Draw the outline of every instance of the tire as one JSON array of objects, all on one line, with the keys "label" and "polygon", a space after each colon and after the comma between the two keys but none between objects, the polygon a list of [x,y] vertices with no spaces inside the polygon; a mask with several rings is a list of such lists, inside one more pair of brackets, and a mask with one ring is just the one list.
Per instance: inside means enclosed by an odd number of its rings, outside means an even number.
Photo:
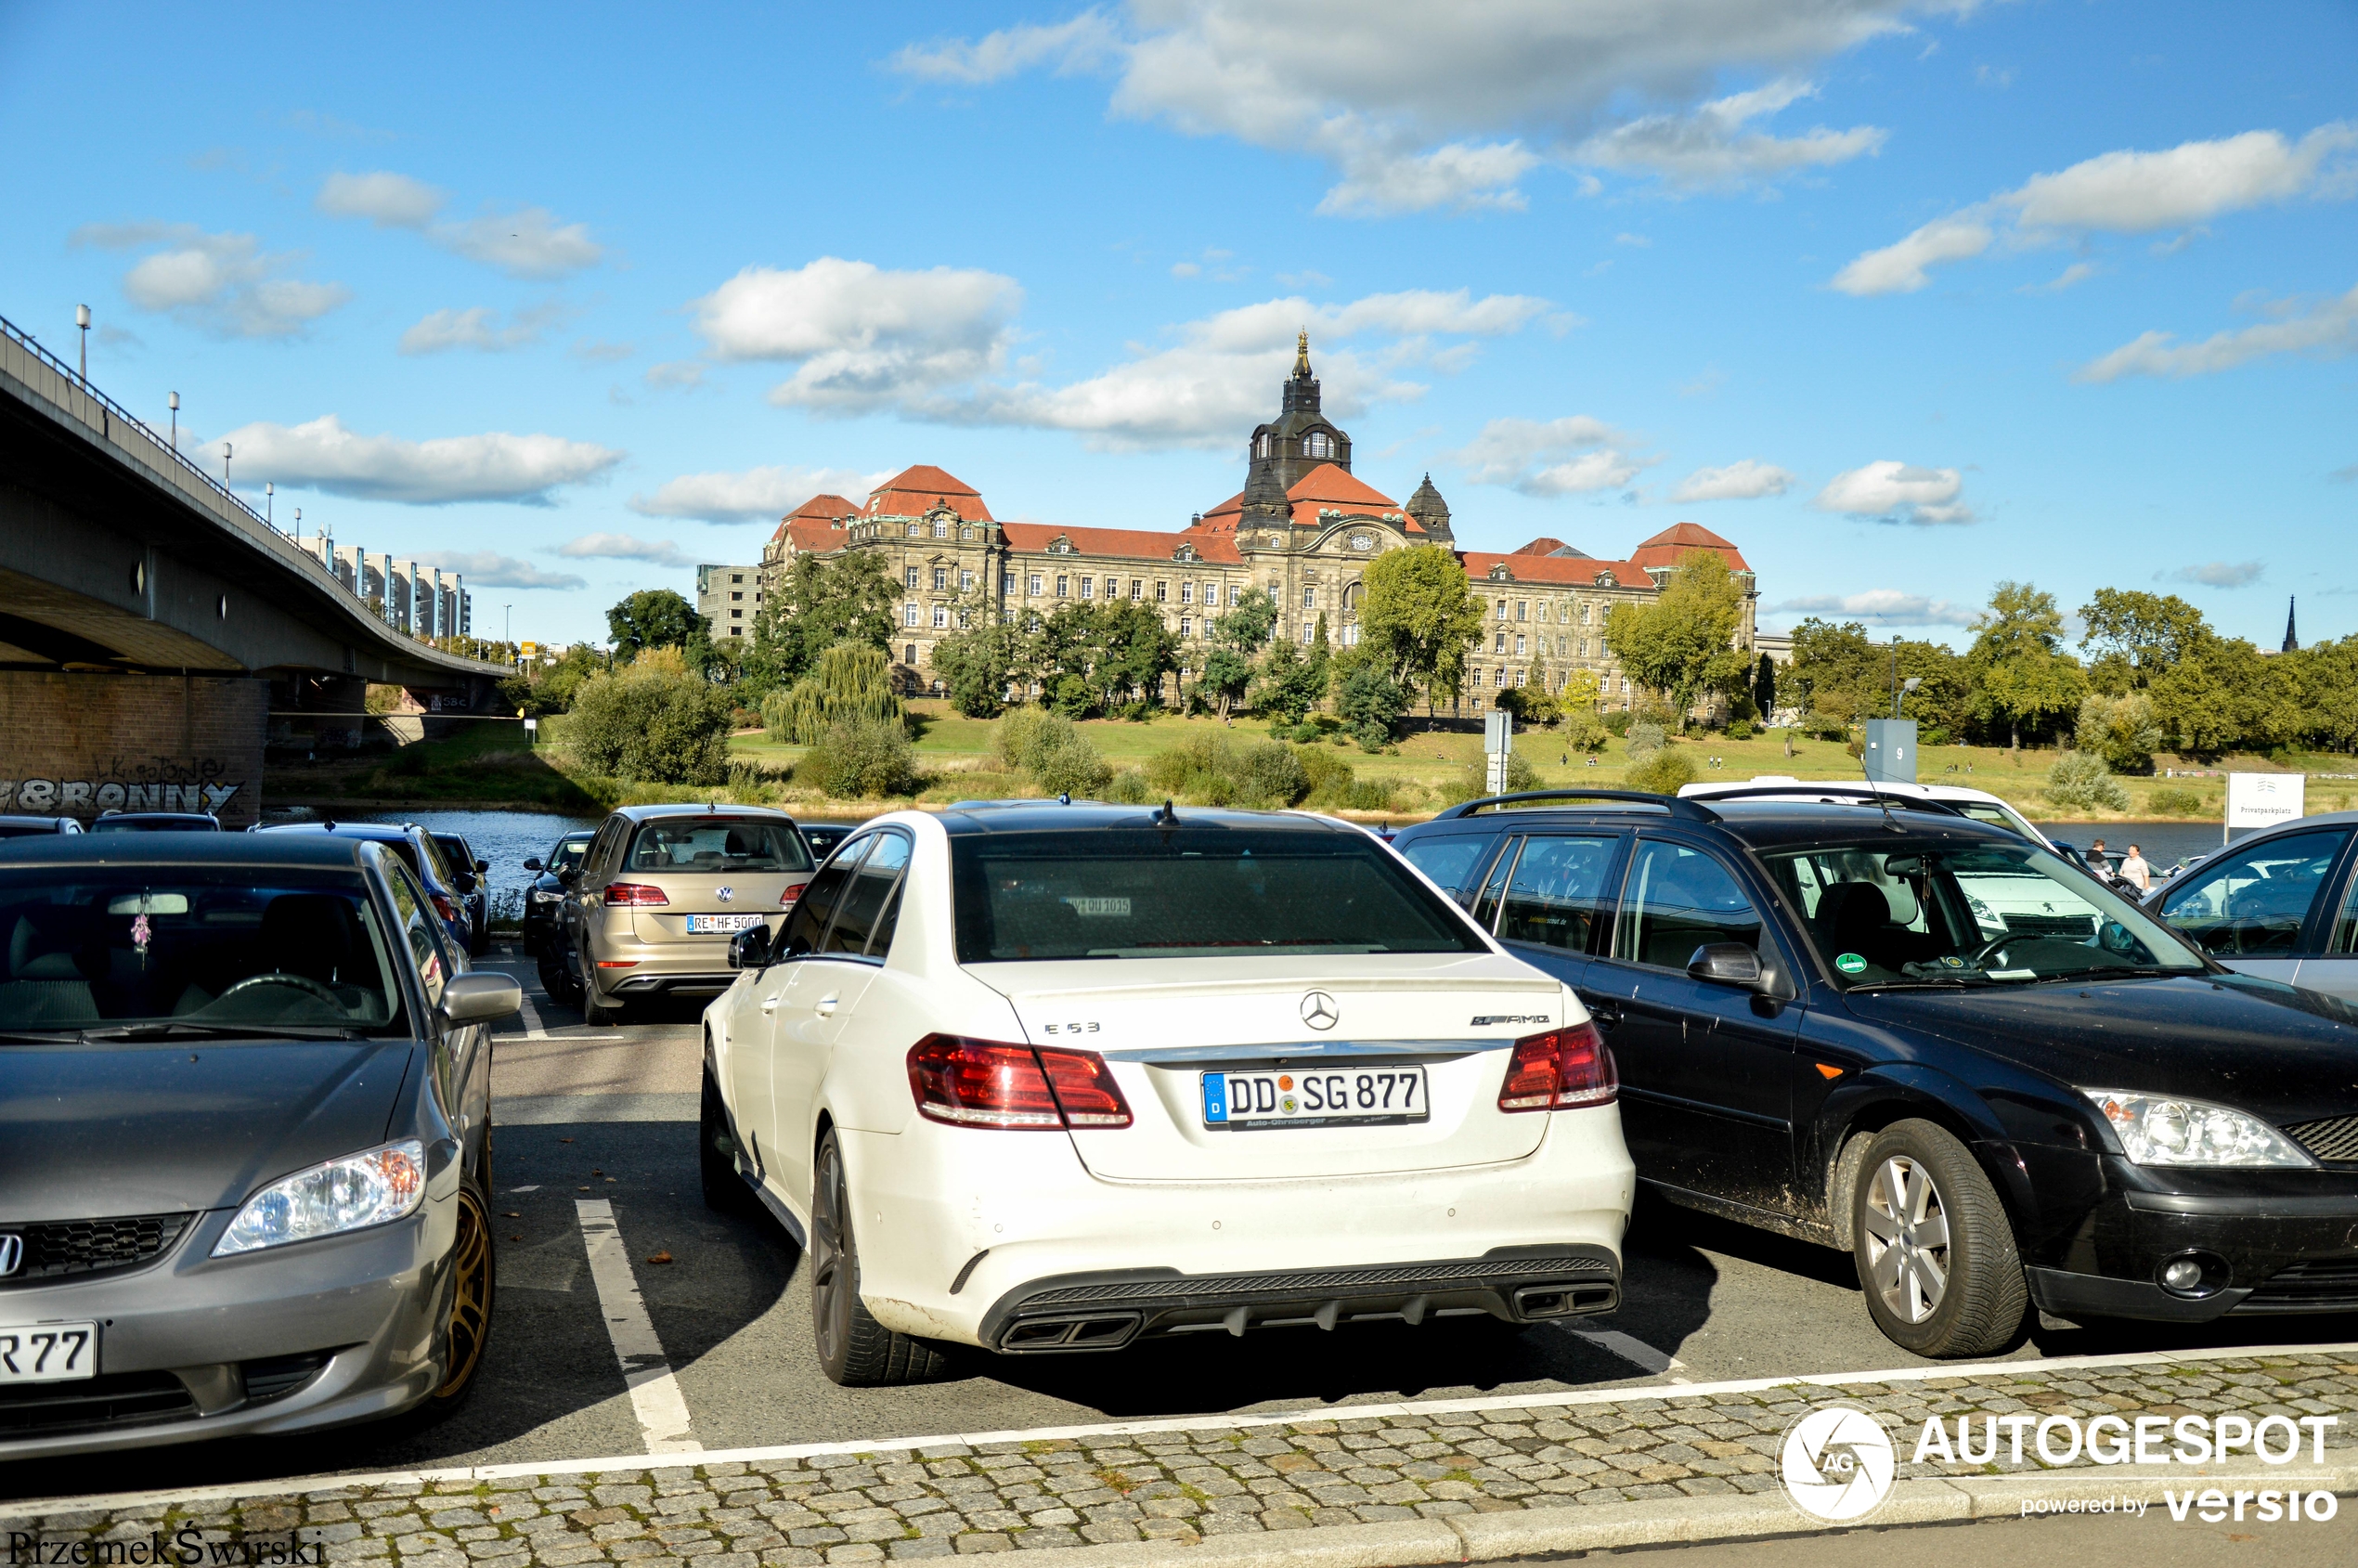
[{"label": "tire", "polygon": [[576,986],[569,969],[559,955],[552,954],[544,947],[538,959],[538,972],[542,988],[551,1001],[569,1005],[574,1004]]},{"label": "tire", "polygon": [[886,1328],[872,1316],[860,1298],[858,1254],[843,1161],[836,1134],[831,1130],[822,1140],[814,1164],[810,1237],[808,1253],[810,1271],[815,1348],[823,1372],[840,1387],[871,1387],[916,1382],[941,1375],[949,1358],[935,1344]]},{"label": "tire", "polygon": [[2028,1308],[2027,1283],[2008,1216],[1991,1183],[1966,1148],[1951,1134],[1925,1120],[1900,1121],[1874,1136],[1860,1167],[1852,1201],[1854,1256],[1871,1317],[1890,1341],[1923,1356],[1939,1359],[1980,1356],[2006,1350],[2018,1341]]},{"label": "tire", "polygon": [[590,959],[584,954],[580,959],[580,968],[577,976],[577,984],[580,991],[579,1006],[584,1014],[586,1023],[592,1028],[615,1028],[623,1022],[624,1005],[602,1000],[590,975]]},{"label": "tire", "polygon": [[479,1178],[470,1178],[461,1185],[459,1201],[459,1229],[453,1246],[454,1286],[451,1311],[444,1330],[447,1354],[444,1382],[430,1395],[420,1414],[428,1420],[438,1419],[460,1407],[477,1384],[491,1330],[496,1294],[496,1248],[493,1244],[487,1192]]},{"label": "tire", "polygon": [[719,1092],[708,1070],[702,1077],[699,1131],[699,1168],[703,1200],[707,1208],[723,1214],[743,1215],[756,1206],[745,1179],[738,1173],[735,1163],[735,1147]]}]

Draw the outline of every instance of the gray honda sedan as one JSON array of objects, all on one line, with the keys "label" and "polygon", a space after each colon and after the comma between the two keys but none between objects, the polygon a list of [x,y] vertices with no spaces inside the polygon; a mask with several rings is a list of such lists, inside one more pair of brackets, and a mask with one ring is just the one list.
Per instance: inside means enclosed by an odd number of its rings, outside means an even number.
[{"label": "gray honda sedan", "polygon": [[491,1318],[489,1023],[519,1006],[518,984],[505,976],[470,972],[411,871],[379,843],[329,836],[167,834],[21,838],[0,846],[0,1461],[243,1434],[283,1434],[458,1404],[479,1371]]}]

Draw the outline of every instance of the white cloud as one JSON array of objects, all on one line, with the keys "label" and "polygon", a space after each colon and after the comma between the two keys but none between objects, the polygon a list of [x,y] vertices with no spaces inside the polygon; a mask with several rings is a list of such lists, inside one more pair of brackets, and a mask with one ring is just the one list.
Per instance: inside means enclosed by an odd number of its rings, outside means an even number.
[{"label": "white cloud", "polygon": [[498,311],[481,306],[460,310],[447,308],[432,312],[403,332],[397,349],[404,356],[429,354],[458,348],[471,348],[485,352],[505,352],[536,343],[568,314],[561,305],[549,305],[512,312],[504,325],[499,324]]},{"label": "white cloud", "polygon": [[2250,585],[2262,576],[2264,569],[2262,563],[2252,561],[2240,563],[2215,562],[2184,567],[2170,574],[2172,580],[2208,587],[2234,589]]},{"label": "white cloud", "polygon": [[2068,266],[2054,279],[2040,284],[2024,285],[2018,292],[2028,293],[2055,293],[2063,292],[2096,275],[2101,269],[2092,263],[2076,262]]},{"label": "white cloud", "polygon": [[1964,524],[1976,521],[1973,512],[1962,499],[1962,473],[1955,468],[1933,469],[1885,460],[1837,474],[1812,502],[1818,509],[1887,521],[1921,524]]},{"label": "white cloud", "polygon": [[1796,476],[1783,468],[1747,458],[1725,466],[1699,468],[1681,481],[1669,497],[1675,502],[1758,499],[1784,494],[1796,480]]},{"label": "white cloud", "polygon": [[646,385],[653,389],[661,390],[673,388],[693,389],[703,385],[707,374],[707,367],[695,361],[665,361],[649,367],[642,377]]},{"label": "white cloud", "polygon": [[2116,150],[2090,158],[2055,173],[2034,175],[2021,186],[1922,227],[1894,245],[1861,254],[1838,273],[1833,286],[1854,295],[1915,291],[1927,283],[1925,266],[1981,254],[2002,229],[2010,248],[2028,248],[2063,234],[2100,232],[2127,235],[2196,227],[2221,215],[2307,194],[2323,200],[2358,193],[2358,170],[2350,154],[2358,148],[2358,124],[2338,122],[2316,128],[2294,144],[2276,131],[2255,131],[2156,151]]},{"label": "white cloud", "polygon": [[[1339,174],[1320,208],[1328,213],[1517,209],[1526,201],[1517,183],[1545,162],[1662,172],[1681,183],[1720,183],[1859,156],[1881,140],[1872,127],[1781,139],[1738,126],[1770,112],[1787,74],[1904,26],[1909,13],[1956,8],[1949,0],[1654,0],[1649,4],[1567,6],[1557,0],[1499,0],[1479,6],[1438,6],[1412,0],[1133,0],[1124,26],[1095,9],[1056,27],[1017,26],[967,41],[903,49],[894,67],[920,79],[980,84],[1031,68],[1115,71],[1114,111],[1167,123],[1186,134],[1224,136],[1289,154],[1311,150]],[[1689,105],[1728,76],[1766,75],[1773,85],[1704,103],[1691,115],[1653,112],[1636,117],[1624,139],[1597,126],[1631,104]]]},{"label": "white cloud", "polygon": [[126,297],[137,307],[174,316],[187,324],[225,337],[281,338],[292,336],[352,298],[351,291],[340,282],[317,282],[281,276],[301,258],[293,253],[265,254],[252,234],[206,233],[192,226],[152,224],[85,225],[74,230],[71,243],[112,250],[156,247],[131,266],[122,283]]},{"label": "white cloud", "polygon": [[2238,330],[2222,331],[2198,343],[2180,344],[2170,333],[2151,330],[2080,369],[2074,380],[2099,384],[2135,375],[2180,378],[2223,371],[2276,354],[2300,353],[2326,359],[2358,351],[2358,287],[2340,296],[2306,305],[2282,301],[2274,310],[2278,318]]},{"label": "white cloud", "polygon": [[628,534],[599,532],[579,537],[559,547],[557,554],[569,559],[609,559],[636,561],[673,568],[692,567],[697,564],[696,559],[683,552],[670,540],[644,541]]},{"label": "white cloud", "polygon": [[499,587],[576,590],[587,586],[585,579],[574,574],[548,572],[525,561],[486,550],[475,551],[445,551],[418,553],[414,558],[421,565],[462,574],[471,587]]},{"label": "white cloud", "polygon": [[989,272],[942,266],[925,271],[887,271],[867,263],[823,256],[797,270],[750,266],[690,305],[709,351],[717,359],[799,361],[796,374],[771,391],[772,403],[850,414],[883,408],[913,395],[989,374],[1003,363],[1012,333],[1009,319],[1023,300],[1015,279]]},{"label": "white cloud", "polygon": [[521,279],[551,279],[596,266],[604,254],[583,223],[564,223],[546,208],[532,206],[505,212],[490,211],[466,221],[437,221],[447,201],[445,191],[390,170],[362,174],[330,173],[314,201],[319,211],[331,216],[366,219],[380,227],[398,227],[421,232],[433,244]]},{"label": "white cloud", "polygon": [[598,477],[623,459],[622,451],[545,434],[484,434],[416,442],[351,432],[331,413],[296,426],[255,422],[228,433],[239,474],[356,499],[431,505],[486,499],[546,505],[551,490]]},{"label": "white cloud", "polygon": [[1973,625],[1979,613],[1975,607],[1889,589],[1879,589],[1853,594],[1811,596],[1791,599],[1765,607],[1771,613],[1848,616],[1883,624],[1909,627]]},{"label": "white cloud", "polygon": [[629,510],[646,516],[693,519],[717,524],[777,520],[819,494],[838,494],[856,505],[863,502],[873,487],[891,476],[887,473],[865,474],[849,469],[766,466],[741,472],[709,472],[678,476],[662,484],[652,495],[631,497]]},{"label": "white cloud", "polygon": [[386,170],[356,175],[340,172],[330,173],[314,200],[317,209],[329,216],[367,219],[381,227],[423,228],[447,203],[447,193],[409,176]]},{"label": "white cloud", "polygon": [[1781,80],[1754,90],[1706,102],[1688,114],[1654,114],[1633,120],[1583,142],[1573,156],[1586,165],[1657,173],[1674,186],[1690,188],[1735,184],[1813,166],[1828,166],[1880,151],[1888,133],[1868,125],[1837,132],[1821,126],[1796,136],[1781,138],[1746,126],[1754,120],[1773,114],[1803,97],[1816,97],[1816,87],[1801,81]]},{"label": "white cloud", "polygon": [[1493,419],[1468,446],[1443,456],[1462,467],[1474,483],[1509,486],[1524,494],[1546,498],[1622,487],[1656,459],[1633,456],[1626,450],[1632,437],[1615,427],[1584,414],[1543,421],[1511,418]]},{"label": "white cloud", "polygon": [[1990,245],[1994,234],[1986,225],[1962,216],[1950,216],[1926,224],[1891,246],[1863,253],[1845,266],[1833,280],[1833,288],[1856,296],[1914,292],[1924,287],[1930,280],[1925,269],[1934,264],[1978,255]]}]

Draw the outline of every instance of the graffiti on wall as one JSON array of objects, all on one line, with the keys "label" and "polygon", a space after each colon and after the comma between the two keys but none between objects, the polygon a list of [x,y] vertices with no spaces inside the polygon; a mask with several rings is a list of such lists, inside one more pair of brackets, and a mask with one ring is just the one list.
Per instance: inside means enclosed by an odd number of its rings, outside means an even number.
[{"label": "graffiti on wall", "polygon": [[175,758],[159,758],[143,764],[128,764],[119,759],[87,769],[88,776],[78,778],[0,778],[0,812],[92,817],[108,810],[210,812],[219,816],[250,781],[226,777],[230,765],[213,758],[188,762]]}]

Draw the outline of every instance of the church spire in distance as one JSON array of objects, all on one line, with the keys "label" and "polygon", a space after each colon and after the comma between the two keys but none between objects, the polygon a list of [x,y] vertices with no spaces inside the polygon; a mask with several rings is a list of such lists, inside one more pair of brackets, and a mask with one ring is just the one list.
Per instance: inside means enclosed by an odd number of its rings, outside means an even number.
[{"label": "church spire in distance", "polygon": [[2299,644],[2297,640],[2295,619],[2296,597],[2288,596],[2287,628],[2280,651],[2287,654],[2298,651]]}]

